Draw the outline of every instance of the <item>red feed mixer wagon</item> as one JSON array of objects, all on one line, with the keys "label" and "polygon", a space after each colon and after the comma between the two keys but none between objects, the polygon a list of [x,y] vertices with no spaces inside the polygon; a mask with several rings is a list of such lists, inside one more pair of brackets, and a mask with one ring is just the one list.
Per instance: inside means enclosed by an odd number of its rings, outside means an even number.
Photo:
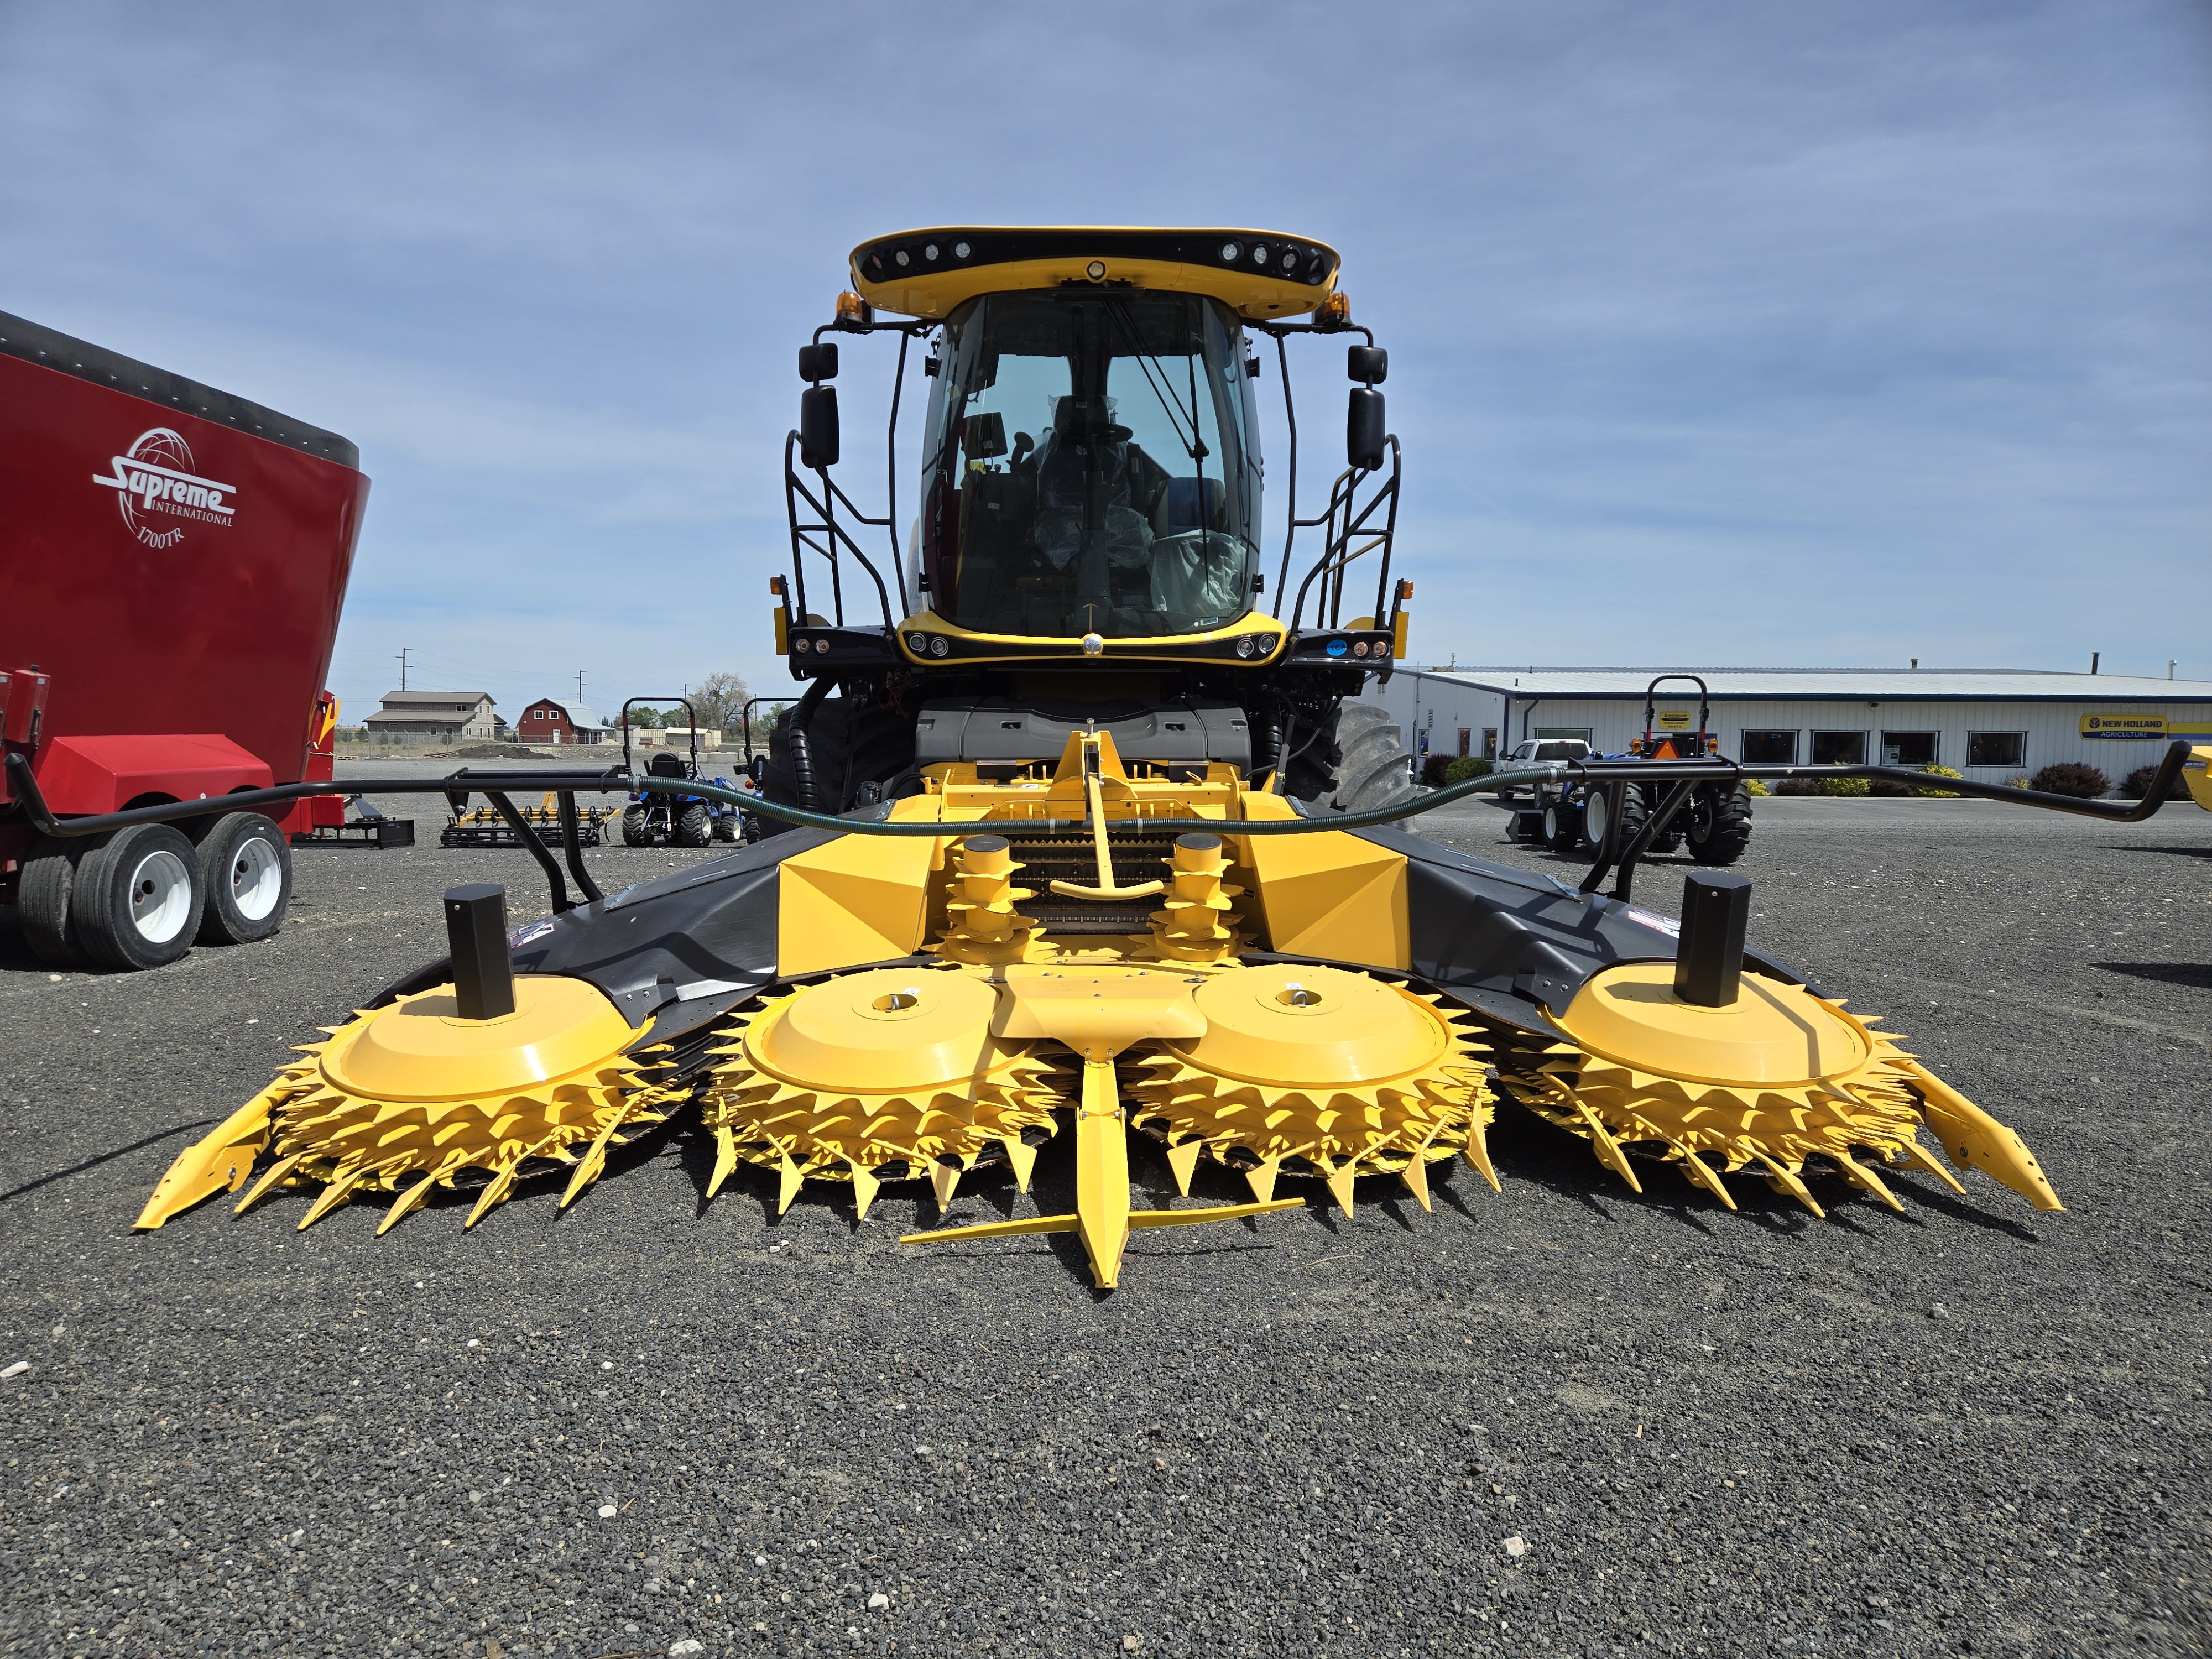
[{"label": "red feed mixer wagon", "polygon": [[336,702],[323,689],[369,484],[353,442],[252,403],[0,312],[0,735],[6,753],[25,757],[50,810],[62,817],[205,799],[210,812],[174,823],[135,823],[93,837],[40,837],[0,770],[0,904],[15,904],[29,948],[51,965],[138,969],[172,961],[195,944],[265,939],[279,927],[292,890],[289,836],[342,821],[343,805],[327,795],[291,802],[281,820],[218,805],[235,792],[329,779]]}]

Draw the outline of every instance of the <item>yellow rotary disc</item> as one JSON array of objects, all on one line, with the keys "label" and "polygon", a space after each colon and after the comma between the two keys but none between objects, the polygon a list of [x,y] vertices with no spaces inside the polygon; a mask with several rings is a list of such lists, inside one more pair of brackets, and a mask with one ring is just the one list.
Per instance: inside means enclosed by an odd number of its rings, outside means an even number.
[{"label": "yellow rotary disc", "polygon": [[1426,1164],[1462,1153],[1496,1187],[1483,1139],[1492,1113],[1478,1043],[1434,1001],[1384,981],[1340,969],[1273,964],[1236,969],[1209,976],[1193,994],[1206,1030],[1198,1037],[1167,1042],[1134,1060],[1133,1119],[1166,1137],[1170,1161],[1183,1191],[1201,1153],[1243,1170],[1259,1200],[1270,1198],[1278,1173],[1321,1176],[1347,1212],[1359,1174],[1396,1173],[1427,1206]]},{"label": "yellow rotary disc", "polygon": [[[1674,994],[1673,962],[1638,962],[1610,966],[1588,980],[1554,1023],[1572,1044],[1500,1044],[1500,1078],[1510,1093],[1550,1121],[1589,1139],[1601,1161],[1641,1190],[1625,1148],[1653,1144],[1690,1179],[1734,1208],[1721,1174],[1750,1167],[1817,1214],[1823,1212],[1802,1180],[1808,1158],[1817,1154],[1859,1188],[1899,1208],[1874,1166],[1913,1164],[1958,1185],[1917,1139],[1929,1090],[1944,1090],[1887,1034],[1806,988],[1745,974],[1735,1001],[1720,1008],[1690,1005]],[[2034,1168],[2016,1138],[1961,1100],[1979,1131],[1988,1128]]]},{"label": "yellow rotary disc", "polygon": [[662,1120],[666,1103],[627,1048],[636,1035],[603,994],[584,981],[557,975],[520,975],[514,980],[515,1012],[486,1021],[460,1018],[451,984],[400,998],[329,1031],[330,1042],[306,1046],[267,1091],[173,1165],[137,1224],[152,1227],[224,1184],[238,1187],[258,1156],[266,1162],[239,1210],[278,1188],[317,1183],[324,1188],[299,1225],[308,1226],[358,1191],[400,1190],[379,1232],[469,1170],[489,1176],[466,1224],[507,1196],[527,1162],[574,1164],[563,1206],[596,1179],[608,1151],[637,1127]]},{"label": "yellow rotary disc", "polygon": [[988,1152],[1002,1152],[1025,1190],[1036,1146],[1053,1132],[1052,1109],[1065,1099],[1046,1079],[1053,1068],[1025,1043],[1003,1042],[990,1034],[998,995],[988,981],[955,969],[871,969],[808,986],[736,1018],[730,1042],[718,1048],[703,1109],[718,1140],[711,1194],[742,1160],[779,1170],[782,1176],[781,1206],[787,1208],[809,1176],[851,1181],[863,1215],[882,1180],[930,1176],[943,1204],[963,1173]]}]

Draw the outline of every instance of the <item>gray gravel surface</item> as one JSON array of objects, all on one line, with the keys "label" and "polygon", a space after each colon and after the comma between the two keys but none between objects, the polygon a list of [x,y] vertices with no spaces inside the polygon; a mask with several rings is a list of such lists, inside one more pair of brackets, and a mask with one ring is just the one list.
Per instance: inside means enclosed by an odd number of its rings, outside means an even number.
[{"label": "gray gravel surface", "polygon": [[[503,879],[526,911],[540,889],[523,854],[439,852],[428,807],[415,851],[303,850],[293,919],[278,939],[136,976],[49,975],[0,921],[0,1364],[28,1366],[0,1383],[0,1652],[13,1654],[2189,1654],[2208,1646],[2208,1091],[2212,819],[2185,807],[2118,830],[1955,803],[1764,802],[1750,855],[1758,939],[1905,1031],[1932,1064],[2026,1135],[2071,1207],[2045,1217],[1980,1176],[1964,1201],[1907,1176],[1902,1217],[1834,1189],[1825,1223],[1744,1181],[1737,1215],[1662,1177],[1638,1198],[1572,1139],[1504,1105],[1493,1139],[1504,1195],[1458,1171],[1428,1215],[1376,1182],[1349,1223],[1320,1206],[1243,1226],[1139,1234],[1117,1294],[1097,1296],[1065,1238],[918,1251],[896,1239],[934,1209],[891,1188],[861,1227],[843,1197],[811,1191],[780,1222],[764,1178],[700,1201],[708,1163],[681,1135],[640,1143],[567,1215],[535,1188],[465,1236],[449,1204],[374,1239],[376,1207],[347,1207],[303,1235],[295,1197],[235,1219],[216,1201],[143,1238],[129,1224],[167,1160],[261,1085],[293,1043],[441,948],[437,895],[459,880]],[[1437,832],[1473,851],[1574,877],[1578,866],[1501,843],[1498,812],[1456,810]],[[701,854],[611,849],[592,856],[610,888]],[[1036,1202],[1068,1209],[1069,1151],[1041,1160]],[[956,1220],[1030,1210],[988,1184],[952,1206]],[[1661,864],[1638,891],[1671,907],[1680,872]],[[1139,1152],[1139,1188],[1171,1192],[1166,1168]]]}]

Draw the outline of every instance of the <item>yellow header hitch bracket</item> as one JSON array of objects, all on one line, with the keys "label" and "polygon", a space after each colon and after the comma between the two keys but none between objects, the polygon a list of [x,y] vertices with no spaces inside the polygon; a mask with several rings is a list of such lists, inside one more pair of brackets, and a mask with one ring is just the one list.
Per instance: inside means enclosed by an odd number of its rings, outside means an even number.
[{"label": "yellow header hitch bracket", "polygon": [[1088,886],[1063,880],[1052,880],[1049,890],[1055,895],[1092,902],[1113,902],[1154,896],[1164,891],[1164,881],[1157,879],[1125,887],[1117,884],[1109,850],[1103,794],[1103,780],[1109,775],[1126,786],[1127,781],[1108,733],[1071,732],[1054,782],[1068,773],[1072,762],[1079,765],[1086,795],[1090,828],[1092,834],[1098,885]]}]

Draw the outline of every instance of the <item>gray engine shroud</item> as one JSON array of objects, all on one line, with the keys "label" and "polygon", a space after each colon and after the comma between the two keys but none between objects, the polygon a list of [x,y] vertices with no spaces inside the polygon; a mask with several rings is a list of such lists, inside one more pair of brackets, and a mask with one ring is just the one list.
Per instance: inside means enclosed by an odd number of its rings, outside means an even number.
[{"label": "gray engine shroud", "polygon": [[1194,699],[1164,704],[1135,702],[1099,704],[988,697],[924,702],[916,719],[915,761],[920,767],[945,762],[1050,761],[1058,759],[1073,729],[1109,732],[1121,758],[1156,762],[1227,762],[1249,773],[1253,763],[1249,720],[1242,706],[1224,701]]}]

